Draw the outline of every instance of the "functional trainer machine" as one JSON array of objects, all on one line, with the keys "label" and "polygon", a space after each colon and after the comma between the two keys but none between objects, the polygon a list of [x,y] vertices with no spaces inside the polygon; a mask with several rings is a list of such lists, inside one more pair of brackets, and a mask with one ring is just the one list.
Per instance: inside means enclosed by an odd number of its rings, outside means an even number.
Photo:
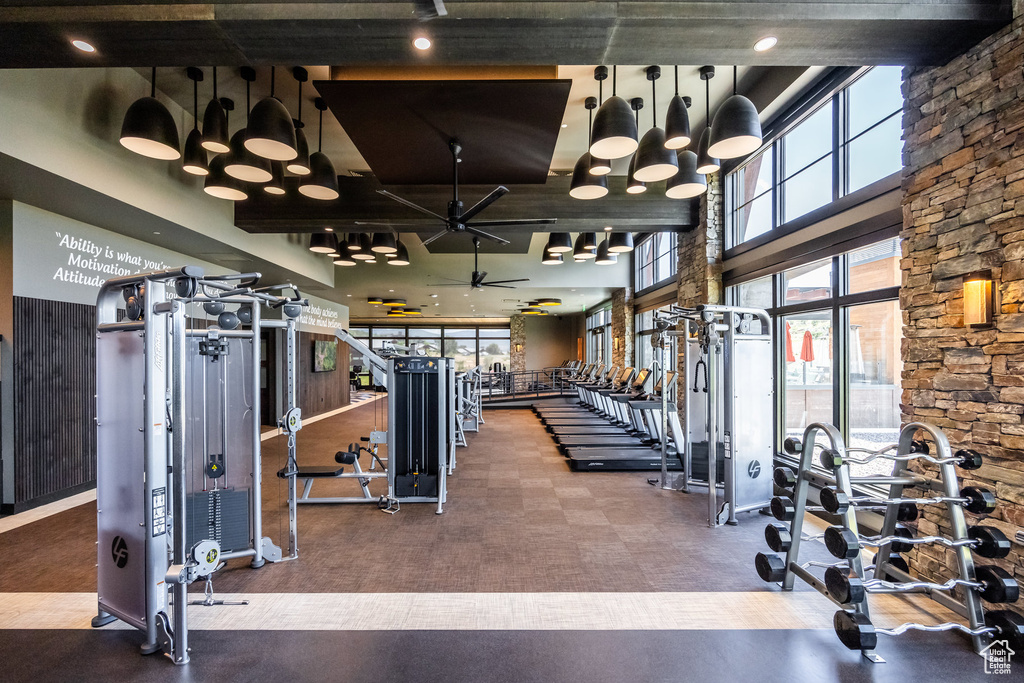
[{"label": "functional trainer machine", "polygon": [[[681,338],[684,383],[681,389],[684,438],[679,454],[683,470],[681,474],[669,478],[667,444],[663,441],[661,487],[689,492],[691,484],[708,484],[708,523],[712,528],[724,523],[735,525],[737,513],[765,509],[773,496],[772,479],[768,474],[773,462],[773,359],[768,315],[764,310],[716,305],[699,305],[692,309],[675,306],[656,316],[656,330],[652,340],[663,368],[669,337]],[[668,415],[667,397],[663,393],[662,433],[666,432]],[[707,467],[699,480],[695,460],[706,461]],[[724,484],[724,502],[719,506],[717,491],[719,482]],[[680,324],[682,329],[669,329]]]},{"label": "functional trainer machine", "polygon": [[[306,303],[296,290],[293,299],[271,294],[291,286],[257,288],[259,273],[206,276],[201,268],[187,267],[114,278],[103,284],[98,295],[96,356],[97,376],[96,411],[97,447],[98,614],[91,624],[98,627],[119,619],[146,633],[143,654],[164,651],[176,665],[188,663],[187,585],[218,570],[227,559],[248,557],[252,567],[297,557],[296,524],[293,508],[289,517],[289,551],[286,557],[262,532],[260,422],[260,331],[268,328],[285,330],[287,344],[285,425],[292,437],[302,424],[295,402],[295,320]],[[217,318],[215,325],[197,328],[189,315],[193,303]],[[282,320],[262,319],[262,306],[283,310]],[[294,459],[294,438],[289,438],[289,458]],[[208,582],[208,604],[215,604]]]},{"label": "functional trainer machine", "polygon": [[[386,431],[375,430],[364,440],[370,444],[369,449],[355,444],[335,455],[338,466],[312,466],[289,463],[290,471],[281,471],[278,475],[304,481],[302,496],[291,488],[293,504],[376,503],[380,509],[390,513],[398,512],[402,503],[437,502],[437,514],[442,514],[446,495],[446,478],[449,471],[449,458],[455,447],[458,426],[451,413],[456,401],[453,362],[447,358],[390,355],[383,357],[344,329],[337,329],[334,335],[362,356],[368,363],[376,385],[388,391],[388,414]],[[356,479],[361,489],[361,496],[314,497],[309,494],[315,479]],[[387,479],[387,494],[372,496],[368,484],[375,479]],[[361,469],[359,457],[364,451],[371,456],[370,470]],[[387,458],[377,456],[378,446],[387,444]],[[353,467],[353,472],[345,472],[345,465]]]}]

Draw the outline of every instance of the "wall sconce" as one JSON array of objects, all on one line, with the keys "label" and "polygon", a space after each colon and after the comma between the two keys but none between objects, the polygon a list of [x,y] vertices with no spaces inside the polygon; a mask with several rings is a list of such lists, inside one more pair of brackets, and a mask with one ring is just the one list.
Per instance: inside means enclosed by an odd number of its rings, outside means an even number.
[{"label": "wall sconce", "polygon": [[517,342],[514,346],[514,351],[517,353],[521,353],[523,349],[523,344]]},{"label": "wall sconce", "polygon": [[991,326],[993,322],[994,306],[994,296],[992,276],[990,271],[981,271],[965,276],[963,287],[963,307],[964,323],[966,327],[984,327]]},{"label": "wall sconce", "polygon": [[619,349],[619,338],[615,337],[614,339],[613,337],[613,350],[617,352]]}]

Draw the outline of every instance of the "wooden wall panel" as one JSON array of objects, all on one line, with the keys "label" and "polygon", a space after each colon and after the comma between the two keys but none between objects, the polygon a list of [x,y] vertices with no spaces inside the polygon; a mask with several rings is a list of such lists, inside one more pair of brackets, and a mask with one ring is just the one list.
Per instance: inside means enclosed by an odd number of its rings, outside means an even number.
[{"label": "wooden wall panel", "polygon": [[20,297],[14,297],[14,316],[15,468],[15,505],[53,497],[63,491],[92,483],[96,479],[95,384],[95,306]]},{"label": "wooden wall panel", "polygon": [[349,349],[347,344],[338,341],[337,360],[337,371],[331,372],[313,373],[313,341],[318,340],[337,340],[333,335],[300,332],[297,339],[298,347],[299,372],[298,381],[299,405],[304,417],[309,417],[348,405],[350,401],[349,364]]}]

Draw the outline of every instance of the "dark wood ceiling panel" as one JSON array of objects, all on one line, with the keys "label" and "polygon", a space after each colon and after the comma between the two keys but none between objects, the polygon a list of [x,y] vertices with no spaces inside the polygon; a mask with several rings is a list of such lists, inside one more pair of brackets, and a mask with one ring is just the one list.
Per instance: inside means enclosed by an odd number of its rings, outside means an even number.
[{"label": "dark wood ceiling panel", "polygon": [[[869,3],[770,0],[754,1],[601,2],[554,0],[543,2],[459,2],[448,5],[449,16],[421,24],[411,18],[411,2],[260,2],[192,2],[161,0],[143,4],[122,0],[71,2],[64,0],[23,0],[0,7],[0,67],[79,66],[88,63],[112,66],[185,66],[195,64],[417,64],[427,62],[455,64],[729,63],[779,65],[866,65],[896,63],[920,65],[940,63],[1011,21],[1011,0],[887,0]],[[73,32],[94,40],[101,53],[89,59],[67,47],[66,37]],[[768,32],[781,38],[778,47],[759,56],[751,51],[752,42]],[[420,53],[410,46],[411,37],[420,31],[429,34],[436,44],[429,54]]]},{"label": "dark wood ceiling panel", "polygon": [[448,140],[457,139],[463,148],[458,172],[461,182],[483,184],[516,183],[545,183],[571,85],[571,80],[547,79],[542,80],[462,81],[317,81],[313,83],[381,184],[439,184],[452,181],[452,160]]},{"label": "dark wood ceiling panel", "polygon": [[[696,201],[665,198],[661,183],[653,184],[649,192],[637,196],[625,193],[625,177],[614,176],[609,178],[610,193],[602,199],[587,201],[572,199],[568,194],[570,179],[566,177],[549,177],[545,184],[509,185],[510,192],[487,209],[486,220],[556,218],[556,224],[482,228],[506,238],[509,234],[557,231],[601,231],[607,226],[637,232],[688,230],[697,223]],[[331,227],[338,231],[378,232],[391,230],[385,223],[390,223],[401,232],[436,232],[430,220],[421,221],[421,215],[377,193],[380,185],[374,178],[354,177],[339,177],[340,199],[328,202],[312,200],[299,195],[292,184],[284,197],[270,197],[258,192],[252,199],[236,203],[235,224],[251,233],[309,232]],[[443,185],[408,185],[387,188],[402,197],[442,214],[451,196],[451,188]],[[463,201],[469,206],[490,191],[490,186],[467,186],[462,188]],[[371,222],[379,225],[357,225],[357,222]]]}]

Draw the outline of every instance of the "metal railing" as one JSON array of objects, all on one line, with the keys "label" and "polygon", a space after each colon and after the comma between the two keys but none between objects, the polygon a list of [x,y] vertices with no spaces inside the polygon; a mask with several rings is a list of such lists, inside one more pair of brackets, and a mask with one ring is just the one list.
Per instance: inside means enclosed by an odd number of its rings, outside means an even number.
[{"label": "metal railing", "polygon": [[575,389],[567,379],[573,374],[568,368],[547,368],[538,370],[481,373],[481,390],[484,402],[495,402],[522,398],[553,397],[565,395],[575,395]]}]

